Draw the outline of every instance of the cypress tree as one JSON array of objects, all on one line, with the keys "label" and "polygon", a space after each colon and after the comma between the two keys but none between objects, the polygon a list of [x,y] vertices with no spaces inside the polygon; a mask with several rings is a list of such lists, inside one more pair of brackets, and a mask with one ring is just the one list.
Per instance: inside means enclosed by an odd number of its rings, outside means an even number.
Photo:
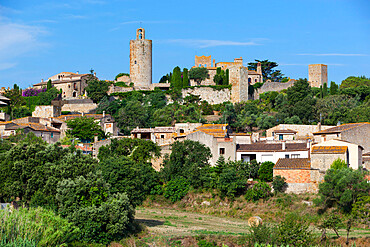
[{"label": "cypress tree", "polygon": [[186,68],[184,68],[183,71],[182,86],[183,88],[189,86],[189,85],[188,69]]},{"label": "cypress tree", "polygon": [[320,98],[323,98],[323,88],[321,84],[320,89]]},{"label": "cypress tree", "polygon": [[328,93],[328,90],[327,83],[324,83],[323,88],[323,97],[326,97]]},{"label": "cypress tree", "polygon": [[330,88],[330,94],[333,95],[337,94],[338,90],[338,85],[333,81],[331,81]]},{"label": "cypress tree", "polygon": [[173,71],[171,78],[171,86],[174,88],[178,88],[176,89],[182,88],[181,70],[178,66],[174,68]]},{"label": "cypress tree", "polygon": [[47,90],[50,90],[52,88],[52,84],[50,78],[47,83]]},{"label": "cypress tree", "polygon": [[225,78],[226,76],[226,81],[225,85],[229,85],[229,69],[226,69],[226,74]]}]

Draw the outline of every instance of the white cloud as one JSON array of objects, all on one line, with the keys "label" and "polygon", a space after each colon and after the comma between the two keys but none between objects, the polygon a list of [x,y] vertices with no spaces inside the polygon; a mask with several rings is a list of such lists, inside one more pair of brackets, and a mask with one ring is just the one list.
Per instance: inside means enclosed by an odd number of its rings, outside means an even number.
[{"label": "white cloud", "polygon": [[70,19],[87,19],[87,16],[79,15],[69,14],[64,15],[65,18]]},{"label": "white cloud", "polygon": [[35,26],[23,25],[15,23],[8,23],[0,22],[0,33],[5,35],[0,35],[0,69],[7,69],[15,66],[16,64],[15,60],[20,56],[24,54],[35,50],[46,45],[46,44],[39,41],[39,36],[46,34],[46,31],[39,27]]},{"label": "white cloud", "polygon": [[212,47],[221,46],[250,46],[259,45],[259,44],[252,41],[248,42],[231,41],[223,40],[211,40],[191,39],[172,39],[170,40],[165,40],[164,43],[172,43],[177,44],[202,48]]},{"label": "white cloud", "polygon": [[298,54],[296,55],[305,56],[369,56],[366,54],[352,54],[336,53],[330,53],[316,54],[308,53],[304,53],[302,54]]}]

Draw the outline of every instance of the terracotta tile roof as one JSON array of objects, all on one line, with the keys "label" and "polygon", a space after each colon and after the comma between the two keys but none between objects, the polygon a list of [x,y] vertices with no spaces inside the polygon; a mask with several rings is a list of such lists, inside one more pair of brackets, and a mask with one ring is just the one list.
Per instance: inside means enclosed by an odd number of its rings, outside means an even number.
[{"label": "terracotta tile roof", "polygon": [[238,148],[237,147],[237,152],[272,152],[299,151],[304,151],[308,150],[307,148],[307,144],[305,143],[286,143],[285,146],[285,150],[282,150],[282,143],[254,143],[252,144],[240,144]]},{"label": "terracotta tile roof", "polygon": [[362,122],[364,123],[353,123],[345,124],[331,128],[330,128],[313,133],[315,135],[328,134],[337,133],[341,133],[343,131],[358,127],[366,125],[370,123],[366,122]]},{"label": "terracotta tile roof", "polygon": [[345,153],[347,150],[347,146],[313,146],[311,153],[314,154],[336,154]]},{"label": "terracotta tile roof", "polygon": [[53,132],[60,132],[60,130],[56,128],[43,125],[44,124],[36,123],[18,123],[14,125],[6,129],[9,129],[7,130],[23,129],[28,127],[36,131]]},{"label": "terracotta tile roof", "polygon": [[293,130],[288,129],[284,130],[280,129],[281,130],[275,130],[272,132],[277,133],[292,134],[294,134],[298,132]]},{"label": "terracotta tile roof", "polygon": [[226,124],[205,124],[203,125],[198,127],[195,131],[200,131],[213,136],[217,138],[222,138],[226,136],[228,131],[227,129],[228,125]]},{"label": "terracotta tile roof", "polygon": [[309,158],[280,158],[277,162],[273,168],[274,169],[311,169],[311,165],[310,160]]}]

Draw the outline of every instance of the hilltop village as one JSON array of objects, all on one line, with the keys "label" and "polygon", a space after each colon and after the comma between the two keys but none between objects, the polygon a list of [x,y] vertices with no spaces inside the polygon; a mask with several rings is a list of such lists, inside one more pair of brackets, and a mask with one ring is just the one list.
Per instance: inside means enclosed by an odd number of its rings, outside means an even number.
[{"label": "hilltop village", "polygon": [[[370,79],[363,77],[343,78],[341,85],[328,81],[328,66],[324,64],[308,64],[308,79],[289,78],[274,69],[278,65],[265,59],[247,63],[241,56],[229,62],[218,62],[207,54],[195,57],[190,69],[176,67],[156,84],[152,81],[152,40],[148,39],[144,29],[138,28],[135,39],[130,40],[130,73],[121,73],[111,80],[100,80],[97,72],[84,73],[62,72],[43,79],[28,89],[12,88],[1,88],[0,134],[2,138],[1,152],[5,154],[1,168],[5,175],[8,170],[12,175],[1,177],[0,199],[7,203],[11,201],[53,208],[81,229],[81,239],[87,242],[107,243],[125,235],[119,230],[101,234],[113,220],[102,213],[109,223],[103,223],[96,234],[88,226],[90,211],[82,212],[77,217],[67,203],[75,195],[80,195],[76,184],[80,183],[88,189],[80,200],[91,200],[77,207],[84,207],[96,199],[105,201],[91,211],[98,218],[100,207],[128,209],[128,215],[122,229],[133,229],[133,213],[128,208],[148,203],[148,196],[162,196],[173,203],[181,201],[185,209],[191,203],[192,210],[198,207],[221,207],[220,216],[225,208],[232,208],[235,198],[243,197],[248,201],[267,200],[278,193],[290,193],[307,196],[307,205],[312,208],[311,195],[323,197],[331,195],[324,185],[335,169],[344,168],[343,174],[352,172],[363,188],[352,195],[354,199],[342,204],[343,197],[330,202],[322,200],[321,205],[330,208],[336,205],[343,215],[351,211],[357,201],[369,204],[370,136]],[[191,197],[186,197],[192,188],[194,193],[209,191],[226,200],[213,205],[212,199],[191,202]],[[338,190],[333,197],[350,190],[351,184],[329,190]],[[28,174],[18,174],[10,164],[31,170]],[[60,161],[66,168],[57,168]],[[262,224],[261,218],[255,218],[258,224]]]}]

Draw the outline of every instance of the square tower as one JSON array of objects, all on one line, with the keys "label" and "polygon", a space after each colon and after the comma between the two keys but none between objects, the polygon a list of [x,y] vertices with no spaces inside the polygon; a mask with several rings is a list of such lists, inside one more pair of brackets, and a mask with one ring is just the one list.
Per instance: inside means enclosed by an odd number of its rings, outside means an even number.
[{"label": "square tower", "polygon": [[310,64],[309,67],[309,77],[308,81],[309,81],[311,87],[319,87],[324,85],[324,83],[328,83],[327,69],[327,65],[321,64]]}]

